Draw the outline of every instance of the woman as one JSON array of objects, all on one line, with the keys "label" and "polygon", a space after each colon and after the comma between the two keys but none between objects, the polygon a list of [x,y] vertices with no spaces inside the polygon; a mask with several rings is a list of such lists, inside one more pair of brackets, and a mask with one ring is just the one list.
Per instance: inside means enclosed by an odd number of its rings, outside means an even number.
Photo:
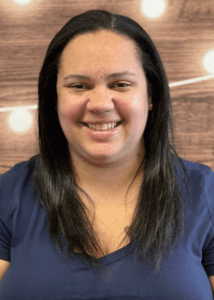
[{"label": "woman", "polygon": [[[167,78],[160,57],[150,37],[138,24],[129,18],[104,11],[92,10],[73,18],[59,31],[50,44],[39,76],[39,133],[40,153],[29,161],[18,164],[1,178],[1,236],[1,259],[11,263],[1,282],[0,294],[2,299],[160,299],[212,299],[212,292],[208,278],[214,271],[210,265],[214,233],[213,224],[209,214],[213,212],[211,204],[208,213],[206,204],[213,200],[214,173],[205,165],[188,162],[179,158],[169,140],[169,128],[173,136],[171,117],[171,103]],[[199,222],[196,216],[203,209],[204,219]],[[57,252],[54,244],[60,247]]]}]

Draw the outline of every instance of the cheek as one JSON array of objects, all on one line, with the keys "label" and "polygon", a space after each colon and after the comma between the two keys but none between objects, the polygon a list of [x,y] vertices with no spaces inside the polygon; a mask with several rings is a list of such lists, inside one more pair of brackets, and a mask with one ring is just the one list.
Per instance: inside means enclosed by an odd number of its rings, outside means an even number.
[{"label": "cheek", "polygon": [[139,141],[140,138],[142,138],[145,128],[148,116],[148,102],[147,97],[143,97],[138,95],[139,96],[134,97],[132,102],[130,102],[129,109],[130,115],[129,113],[130,129],[132,133],[132,138],[133,138],[137,141]]},{"label": "cheek", "polygon": [[119,105],[120,106],[119,110],[126,121],[136,125],[140,123],[144,123],[145,122],[145,118],[147,118],[148,110],[148,101],[146,97],[142,97],[141,95],[136,95],[129,98],[130,99],[125,99],[125,101],[121,101]]},{"label": "cheek", "polygon": [[58,113],[60,121],[65,122],[77,122],[78,120],[81,116],[83,109],[82,104],[75,99],[70,99],[70,97],[63,97],[63,99],[61,98],[58,99]]}]

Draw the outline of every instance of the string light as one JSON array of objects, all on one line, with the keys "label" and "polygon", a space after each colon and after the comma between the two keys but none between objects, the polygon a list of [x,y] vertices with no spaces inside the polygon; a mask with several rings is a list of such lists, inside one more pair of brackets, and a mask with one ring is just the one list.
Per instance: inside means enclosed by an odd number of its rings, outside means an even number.
[{"label": "string light", "polygon": [[8,107],[4,107],[0,108],[0,112],[15,111],[18,109],[24,109],[22,110],[26,109],[24,110],[29,110],[33,109],[31,110],[37,109],[37,105],[30,105],[28,106],[18,106]]},{"label": "string light", "polygon": [[32,1],[30,0],[12,0],[17,4],[24,5],[29,3],[30,2]]},{"label": "string light", "polygon": [[208,52],[205,56],[203,62],[205,70],[209,72],[214,74],[214,50],[212,50]]},{"label": "string light", "polygon": [[169,84],[170,89],[171,88],[179,86],[181,86],[194,83],[208,80],[213,79],[214,79],[214,73],[213,75],[209,75],[196,78],[186,80],[178,82],[172,83]]},{"label": "string light", "polygon": [[24,109],[21,107],[11,112],[9,119],[9,124],[13,131],[21,133],[22,132],[26,132],[31,126],[33,122],[33,119],[31,113],[25,109]]},{"label": "string light", "polygon": [[144,13],[147,17],[152,18],[150,19],[156,18],[160,16],[164,13],[166,6],[165,1],[163,0],[143,0],[142,5],[142,9]]}]

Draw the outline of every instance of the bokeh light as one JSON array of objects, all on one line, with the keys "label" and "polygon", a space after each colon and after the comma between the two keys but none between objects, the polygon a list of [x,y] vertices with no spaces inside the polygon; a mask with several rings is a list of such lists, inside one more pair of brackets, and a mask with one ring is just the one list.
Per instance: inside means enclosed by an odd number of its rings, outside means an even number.
[{"label": "bokeh light", "polygon": [[27,4],[33,0],[13,0],[14,2],[18,4],[23,5]]},{"label": "bokeh light", "polygon": [[209,51],[207,54],[206,54],[204,58],[203,63],[205,70],[211,73],[214,73],[214,50]]},{"label": "bokeh light", "polygon": [[20,133],[25,132],[31,127],[33,122],[33,118],[30,112],[27,110],[20,108],[11,113],[9,119],[9,124],[13,131],[18,132]]},{"label": "bokeh light", "polygon": [[160,16],[164,13],[166,6],[165,1],[163,0],[143,0],[142,3],[142,9],[144,14],[148,17],[154,19],[152,18],[156,18]]}]

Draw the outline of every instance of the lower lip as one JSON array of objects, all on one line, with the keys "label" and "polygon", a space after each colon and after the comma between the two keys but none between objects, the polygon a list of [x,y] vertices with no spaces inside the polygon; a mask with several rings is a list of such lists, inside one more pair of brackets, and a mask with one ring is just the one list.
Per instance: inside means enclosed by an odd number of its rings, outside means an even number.
[{"label": "lower lip", "polygon": [[98,141],[105,141],[116,136],[119,130],[120,125],[112,129],[104,130],[95,130],[90,128],[86,126],[85,127],[87,131],[87,133],[90,137],[91,138]]}]

